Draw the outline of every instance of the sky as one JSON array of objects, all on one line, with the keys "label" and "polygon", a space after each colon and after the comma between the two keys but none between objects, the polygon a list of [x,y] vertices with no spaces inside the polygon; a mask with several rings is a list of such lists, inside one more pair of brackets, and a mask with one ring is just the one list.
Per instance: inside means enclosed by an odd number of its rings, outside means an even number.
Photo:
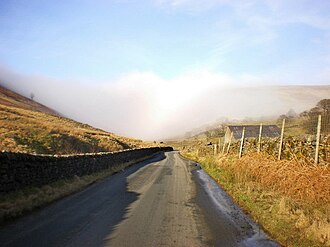
[{"label": "sky", "polygon": [[[250,116],[279,114],[289,106],[281,103],[280,96],[270,90],[259,95],[247,94],[246,88],[279,85],[330,85],[330,1],[324,0],[307,1],[303,0],[164,0],[70,0],[63,1],[22,0],[0,1],[0,83],[27,96],[33,91],[36,100],[53,108],[67,116],[119,134],[145,139],[156,139],[178,134],[204,123],[223,116],[234,118]],[[307,105],[297,105],[296,111],[316,102],[310,101]]]}]

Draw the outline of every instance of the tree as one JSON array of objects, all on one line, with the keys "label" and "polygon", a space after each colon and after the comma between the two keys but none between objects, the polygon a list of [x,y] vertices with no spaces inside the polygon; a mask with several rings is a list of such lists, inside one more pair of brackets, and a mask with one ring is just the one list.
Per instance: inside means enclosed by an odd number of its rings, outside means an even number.
[{"label": "tree", "polygon": [[321,109],[322,109],[324,114],[330,113],[330,99],[322,99],[322,100],[318,102],[316,106]]},{"label": "tree", "polygon": [[304,111],[298,115],[301,117],[308,117],[309,112],[308,111]]},{"label": "tree", "polygon": [[318,116],[320,115],[322,116],[321,127],[321,132],[324,133],[328,133],[330,130],[328,124],[330,120],[330,99],[324,99],[320,101],[319,101],[316,106],[309,110],[307,113],[308,118],[304,121],[304,129],[310,134],[315,134],[316,132],[317,125],[318,121]]},{"label": "tree", "polygon": [[322,112],[323,112],[321,108],[317,107],[313,107],[308,113],[308,114],[310,117],[320,115],[318,114],[322,114]]},{"label": "tree", "polygon": [[293,118],[297,117],[297,113],[292,109],[290,109],[286,114],[287,117],[289,118]]},{"label": "tree", "polygon": [[278,121],[282,121],[282,120],[287,118],[288,117],[284,114],[283,114],[279,116]]}]

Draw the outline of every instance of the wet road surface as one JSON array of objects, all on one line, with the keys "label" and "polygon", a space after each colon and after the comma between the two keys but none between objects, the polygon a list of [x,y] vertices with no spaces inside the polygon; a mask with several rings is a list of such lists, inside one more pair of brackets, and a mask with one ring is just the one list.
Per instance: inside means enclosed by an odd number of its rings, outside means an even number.
[{"label": "wet road surface", "polygon": [[194,162],[182,158],[178,152],[169,152],[164,154],[160,154],[151,159],[134,165],[121,172],[91,186],[84,190],[59,201],[43,209],[15,221],[0,228],[0,246],[188,246],[255,247],[279,246],[274,242],[270,241],[258,226],[236,206],[221,188]]}]

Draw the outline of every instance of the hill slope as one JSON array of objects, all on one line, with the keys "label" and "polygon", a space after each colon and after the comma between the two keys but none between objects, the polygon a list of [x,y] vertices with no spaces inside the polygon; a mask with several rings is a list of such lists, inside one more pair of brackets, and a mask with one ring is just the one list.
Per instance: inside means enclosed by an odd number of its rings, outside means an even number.
[{"label": "hill slope", "polygon": [[145,146],[146,144],[139,140],[122,137],[116,135],[72,120],[61,116],[59,113],[45,106],[0,86],[0,150],[18,152],[40,153],[47,154],[62,154],[81,153],[111,151],[116,151],[125,149]]},{"label": "hill slope", "polygon": [[[247,117],[239,119],[221,117],[216,120],[187,131],[184,135],[178,136],[168,140],[200,139],[207,139],[215,137],[222,137],[225,133],[227,125],[258,125],[261,123],[266,124],[277,124],[280,128],[282,124],[282,117],[286,118],[286,129],[285,127],[286,134],[294,136],[316,133],[317,121],[318,114],[322,114],[322,131],[325,130],[329,132],[330,127],[329,114],[324,115],[324,109],[320,109],[319,102],[323,99],[329,101],[330,91],[330,86],[284,86],[282,87],[272,87],[273,91],[278,94],[283,102],[283,106],[288,105],[281,114],[265,116],[260,115],[259,117]],[[296,106],[300,111],[293,110]]]},{"label": "hill slope", "polygon": [[29,99],[21,95],[9,90],[5,88],[0,85],[0,105],[19,108],[46,113],[47,114],[55,115],[59,116],[59,114],[55,111],[35,101]]}]

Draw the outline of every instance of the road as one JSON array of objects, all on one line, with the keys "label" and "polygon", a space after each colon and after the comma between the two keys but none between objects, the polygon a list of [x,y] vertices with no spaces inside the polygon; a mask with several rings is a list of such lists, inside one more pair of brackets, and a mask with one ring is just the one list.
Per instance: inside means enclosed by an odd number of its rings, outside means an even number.
[{"label": "road", "polygon": [[236,206],[221,188],[194,162],[182,158],[178,152],[169,152],[164,154],[160,154],[146,161],[134,165],[121,172],[93,185],[82,191],[65,198],[43,209],[15,221],[0,228],[0,246],[218,246],[225,247],[280,246],[269,240],[260,228]]}]

